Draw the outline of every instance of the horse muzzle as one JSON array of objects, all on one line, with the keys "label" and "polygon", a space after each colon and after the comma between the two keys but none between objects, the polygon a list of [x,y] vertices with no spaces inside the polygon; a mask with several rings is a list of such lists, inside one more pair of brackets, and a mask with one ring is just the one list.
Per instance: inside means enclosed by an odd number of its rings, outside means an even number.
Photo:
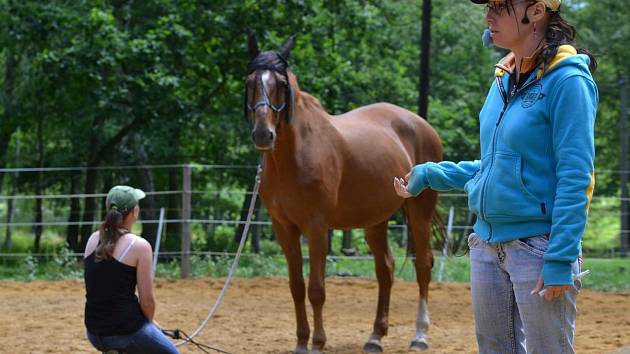
[{"label": "horse muzzle", "polygon": [[256,149],[259,151],[269,151],[273,150],[276,135],[274,130],[270,129],[255,129],[252,133],[252,139]]}]

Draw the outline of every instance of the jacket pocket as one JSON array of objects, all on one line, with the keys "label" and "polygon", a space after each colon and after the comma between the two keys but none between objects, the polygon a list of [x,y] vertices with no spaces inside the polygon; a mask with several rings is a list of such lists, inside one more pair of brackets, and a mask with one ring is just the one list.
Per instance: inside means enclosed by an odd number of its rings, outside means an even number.
[{"label": "jacket pocket", "polygon": [[488,221],[507,222],[530,220],[544,220],[549,219],[544,202],[540,200],[527,190],[522,179],[522,167],[521,156],[517,154],[508,152],[496,152],[494,159],[494,163],[487,180],[485,200],[485,215]]},{"label": "jacket pocket", "polygon": [[464,189],[467,194],[468,198],[468,204],[469,210],[473,212],[475,215],[479,216],[481,208],[481,197],[482,187],[483,183],[479,183],[484,172],[484,167],[485,160],[481,162],[482,166],[478,172],[474,175],[472,179],[467,182],[464,186]]}]

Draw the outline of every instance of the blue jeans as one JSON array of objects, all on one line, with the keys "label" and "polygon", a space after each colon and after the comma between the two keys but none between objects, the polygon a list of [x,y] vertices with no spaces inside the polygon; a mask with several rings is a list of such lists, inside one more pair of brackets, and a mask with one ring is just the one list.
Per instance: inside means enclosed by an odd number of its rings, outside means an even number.
[{"label": "blue jeans", "polygon": [[[576,298],[581,284],[577,280],[572,289],[563,293],[561,297],[548,301],[536,294],[530,294],[542,273],[543,257],[548,245],[548,236],[538,236],[496,244],[490,244],[481,240],[477,234],[473,233],[469,237],[471,272],[471,291],[477,341],[480,354],[499,353],[539,353],[543,354],[574,353],[573,340],[576,315]],[[573,266],[573,273],[580,272],[577,260]]]},{"label": "blue jeans", "polygon": [[119,350],[127,354],[175,354],[179,353],[175,346],[169,340],[154,324],[147,322],[136,332],[130,335],[116,336],[98,336],[93,334],[88,331],[87,334],[88,339],[95,348],[101,351],[115,350]]}]

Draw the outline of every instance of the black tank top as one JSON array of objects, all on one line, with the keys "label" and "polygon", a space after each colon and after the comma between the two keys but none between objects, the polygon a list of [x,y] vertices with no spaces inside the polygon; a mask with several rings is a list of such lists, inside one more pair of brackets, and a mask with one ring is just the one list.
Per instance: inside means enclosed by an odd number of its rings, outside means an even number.
[{"label": "black tank top", "polygon": [[85,326],[90,333],[101,336],[128,335],[134,333],[140,329],[147,320],[141,310],[135,291],[137,282],[136,275],[136,268],[122,263],[115,259],[105,261],[95,262],[95,256],[94,252],[84,259],[84,276],[86,291],[85,320]]}]

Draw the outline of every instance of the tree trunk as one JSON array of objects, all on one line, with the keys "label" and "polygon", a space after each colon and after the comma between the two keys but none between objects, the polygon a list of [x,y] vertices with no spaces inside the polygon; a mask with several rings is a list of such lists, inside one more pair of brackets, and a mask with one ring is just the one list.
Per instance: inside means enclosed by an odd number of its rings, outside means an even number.
[{"label": "tree trunk", "polygon": [[[3,249],[4,249],[8,250],[12,248],[12,233],[11,226],[7,225],[5,231],[5,239],[3,245]],[[14,200],[11,199],[7,200],[7,224],[12,224],[13,216],[13,201]]]},{"label": "tree trunk", "polygon": [[[5,173],[0,173],[0,195],[2,195],[3,187],[3,185]],[[0,241],[4,240],[3,239],[2,229],[0,227]],[[2,244],[0,244],[0,249],[2,249]]]},{"label": "tree trunk", "polygon": [[430,53],[431,31],[431,11],[432,7],[431,0],[423,0],[422,26],[421,39],[421,47],[419,91],[418,114],[426,120],[428,120],[428,106],[429,86],[430,64]]},{"label": "tree trunk", "polygon": [[[43,230],[43,225],[40,224],[43,222],[43,212],[42,208],[43,198],[37,198],[35,202],[35,220],[34,231],[35,236],[34,245],[34,253],[39,253],[40,251],[41,238]],[[38,161],[38,165],[40,169],[43,168],[44,162],[43,126],[43,118],[40,114],[37,125],[37,139]],[[44,189],[43,171],[38,171],[36,187],[36,195],[40,196],[43,195]]]},{"label": "tree trunk", "polygon": [[342,248],[349,249],[353,248],[352,247],[352,231],[350,230],[343,230]]},{"label": "tree trunk", "polygon": [[[5,239],[3,247],[6,249],[10,249],[12,246],[12,229],[10,224],[12,223],[14,214],[14,205],[15,201],[12,199],[7,199],[7,225],[5,233]],[[13,175],[11,195],[17,195],[19,173],[14,171]],[[15,159],[15,163],[17,167],[19,165],[20,157],[20,142],[18,137],[16,142]]]},{"label": "tree trunk", "polygon": [[[0,168],[6,167],[6,158],[11,138],[14,132],[18,129],[17,120],[14,115],[14,102],[13,97],[17,67],[19,64],[19,59],[15,56],[13,51],[9,48],[5,48],[5,63],[3,89],[2,91],[3,111],[2,122],[0,125]],[[11,232],[11,226],[7,224],[3,246],[6,250],[12,247]],[[13,205],[14,201],[11,199],[7,199],[7,223],[11,223],[13,218]],[[14,176],[12,194],[15,195],[17,187],[17,172]],[[19,142],[16,148],[16,154],[19,155]],[[3,181],[0,178],[0,183]]]},{"label": "tree trunk", "polygon": [[[87,164],[88,169],[86,175],[84,194],[94,194],[96,191],[98,176],[98,171],[93,168],[99,166],[104,159],[114,153],[118,144],[129,134],[140,126],[145,121],[138,117],[134,117],[131,122],[118,130],[118,132],[103,144],[101,144],[101,127],[104,123],[104,117],[100,115],[96,115],[92,124],[92,133],[90,137],[90,149],[88,153]],[[82,219],[83,224],[80,228],[80,240],[81,250],[85,247],[87,240],[92,232],[97,203],[95,198],[87,196],[84,200],[84,207]]]},{"label": "tree trunk", "polygon": [[[166,235],[165,251],[175,251],[179,249],[181,230],[181,223],[167,223],[166,228]],[[168,196],[167,220],[181,219],[181,203],[182,199],[180,194],[172,194]],[[179,175],[179,169],[175,168],[171,168],[169,171],[169,190],[174,191],[179,190],[181,186]]]},{"label": "tree trunk", "polygon": [[80,252],[85,249],[89,237],[93,232],[93,222],[95,217],[97,206],[97,201],[95,197],[86,195],[95,194],[98,177],[98,172],[94,169],[87,169],[84,191],[85,196],[84,201],[84,207],[81,220],[83,224],[80,227],[80,234],[79,232],[80,239],[79,248],[74,250],[76,252]]},{"label": "tree trunk", "polygon": [[621,102],[620,123],[620,139],[621,145],[620,168],[621,172],[620,185],[621,189],[620,212],[621,216],[620,225],[620,253],[621,257],[627,257],[628,253],[630,234],[630,224],[629,205],[628,178],[629,160],[628,151],[629,147],[628,136],[628,123],[627,119],[628,115],[627,108],[627,82],[628,78],[624,76],[620,81]]},{"label": "tree trunk", "polygon": [[[147,195],[142,202],[142,207],[140,208],[141,220],[157,220],[158,216],[154,195]],[[146,192],[155,192],[155,186],[153,174],[149,168],[144,167],[138,170],[140,185],[141,189]],[[148,164],[148,158],[141,139],[140,134],[136,133],[132,135],[133,143],[133,147],[137,159],[137,163],[144,166]],[[151,245],[154,249],[157,234],[158,224],[154,223],[148,224],[142,224],[142,235]]]},{"label": "tree trunk", "polygon": [[341,253],[347,256],[357,256],[359,255],[357,250],[352,247],[352,230],[343,230],[343,235],[342,242]]},{"label": "tree trunk", "polygon": [[19,60],[9,48],[5,48],[5,60],[4,79],[2,95],[3,107],[4,110],[2,118],[2,124],[0,124],[0,168],[4,168],[6,165],[6,157],[12,135],[18,128],[18,120],[14,113],[14,98],[13,100],[17,67],[19,64]]},{"label": "tree trunk", "polygon": [[[76,252],[82,252],[79,248],[79,241],[78,237],[79,233],[79,226],[74,224],[80,220],[81,208],[80,199],[75,197],[70,199],[70,208],[68,220],[69,224],[66,233],[66,241],[69,248]],[[70,190],[70,194],[75,195],[80,193],[80,186],[81,172],[77,173],[73,173],[70,182],[71,183]]]},{"label": "tree trunk", "polygon": [[[108,192],[114,185],[114,177],[111,171],[107,171],[107,173],[101,173],[102,182],[102,186],[101,190],[104,192]],[[101,202],[96,205],[100,212],[94,215],[99,215],[98,219],[104,220],[107,213],[107,205],[106,198],[99,198],[96,200]]]},{"label": "tree trunk", "polygon": [[333,229],[329,229],[327,235],[327,248],[328,246],[327,254],[332,256],[334,253],[332,248],[332,244],[333,240],[334,231]]}]

